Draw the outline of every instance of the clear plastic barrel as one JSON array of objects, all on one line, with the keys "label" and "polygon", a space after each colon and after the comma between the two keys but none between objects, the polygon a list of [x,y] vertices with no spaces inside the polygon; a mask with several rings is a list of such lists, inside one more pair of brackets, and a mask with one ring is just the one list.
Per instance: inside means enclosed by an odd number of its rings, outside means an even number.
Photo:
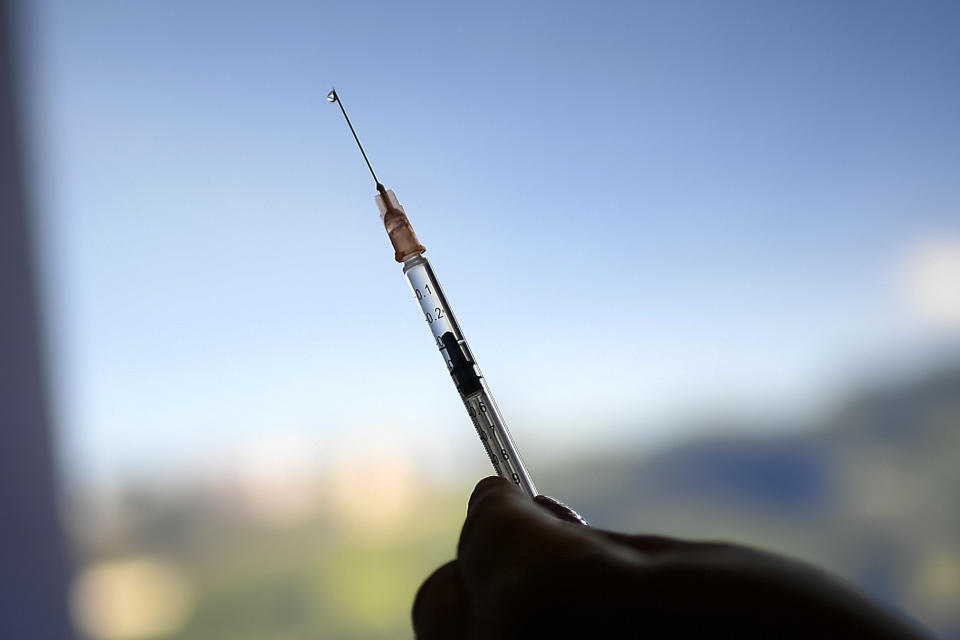
[{"label": "clear plastic barrel", "polygon": [[537,490],[517,450],[511,435],[457,323],[449,304],[427,259],[418,254],[405,259],[403,271],[419,304],[464,404],[497,474],[510,480],[532,497],[537,495]]}]

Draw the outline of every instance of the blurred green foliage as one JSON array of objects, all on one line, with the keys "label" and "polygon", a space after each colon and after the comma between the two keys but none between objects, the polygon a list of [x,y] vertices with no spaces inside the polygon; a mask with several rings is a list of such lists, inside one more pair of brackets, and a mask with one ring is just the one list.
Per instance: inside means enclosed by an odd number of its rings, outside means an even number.
[{"label": "blurred green foliage", "polygon": [[[538,474],[542,488],[570,502],[597,526],[700,538],[726,538],[774,549],[813,561],[847,578],[892,607],[909,613],[946,638],[960,638],[960,501],[960,368],[853,393],[805,429],[785,430],[784,425],[750,425],[751,431],[782,435],[749,435],[727,428],[722,435],[679,444],[653,455],[612,454],[558,466]],[[444,487],[424,483],[416,489],[414,500],[385,520],[358,519],[328,503],[304,520],[277,526],[247,514],[231,496],[189,489],[165,496],[150,487],[129,488],[117,516],[122,526],[98,527],[78,547],[85,564],[141,555],[162,559],[181,570],[193,592],[193,606],[182,627],[163,637],[178,640],[275,640],[400,638],[412,636],[408,615],[417,586],[435,568],[453,556],[470,486]]]}]

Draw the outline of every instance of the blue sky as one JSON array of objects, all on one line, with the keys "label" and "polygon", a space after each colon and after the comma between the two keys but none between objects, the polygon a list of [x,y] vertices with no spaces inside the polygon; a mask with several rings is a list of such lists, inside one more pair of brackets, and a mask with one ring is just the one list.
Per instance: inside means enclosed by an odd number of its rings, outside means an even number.
[{"label": "blue sky", "polygon": [[387,430],[411,448],[484,467],[481,453],[379,224],[371,180],[337,109],[323,97],[336,84],[380,177],[404,203],[527,459],[567,453],[583,445],[664,439],[677,420],[720,408],[749,411],[798,406],[827,397],[855,371],[900,361],[924,344],[955,341],[956,331],[927,324],[898,290],[898,275],[917,247],[932,242],[955,248],[960,230],[960,46],[956,3],[705,2],[416,4],[382,3],[72,2],[43,0],[26,9],[28,106],[55,395],[63,458],[70,471],[99,477],[171,464],[288,432],[319,443],[354,442]]}]

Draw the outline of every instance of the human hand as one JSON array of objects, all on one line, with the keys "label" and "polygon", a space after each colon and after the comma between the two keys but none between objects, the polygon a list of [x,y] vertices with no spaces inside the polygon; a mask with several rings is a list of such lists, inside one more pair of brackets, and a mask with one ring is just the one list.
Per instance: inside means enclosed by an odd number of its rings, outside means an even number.
[{"label": "human hand", "polygon": [[809,565],[777,555],[733,544],[693,542],[657,536],[621,534],[594,529],[573,522],[573,512],[541,496],[532,501],[503,478],[491,477],[480,481],[472,494],[457,550],[457,559],[438,568],[419,589],[413,608],[414,629],[419,640],[461,640],[532,637],[570,638],[595,637],[609,638],[729,636],[739,638],[916,638],[924,636],[838,581]]}]

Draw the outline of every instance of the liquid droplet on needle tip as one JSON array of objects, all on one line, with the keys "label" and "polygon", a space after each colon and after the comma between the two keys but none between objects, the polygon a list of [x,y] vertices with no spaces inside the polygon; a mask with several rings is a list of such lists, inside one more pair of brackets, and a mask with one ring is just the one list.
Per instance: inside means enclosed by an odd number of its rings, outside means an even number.
[{"label": "liquid droplet on needle tip", "polygon": [[331,90],[327,95],[326,99],[327,97],[328,102],[332,103],[337,101],[337,95],[335,90]]}]

